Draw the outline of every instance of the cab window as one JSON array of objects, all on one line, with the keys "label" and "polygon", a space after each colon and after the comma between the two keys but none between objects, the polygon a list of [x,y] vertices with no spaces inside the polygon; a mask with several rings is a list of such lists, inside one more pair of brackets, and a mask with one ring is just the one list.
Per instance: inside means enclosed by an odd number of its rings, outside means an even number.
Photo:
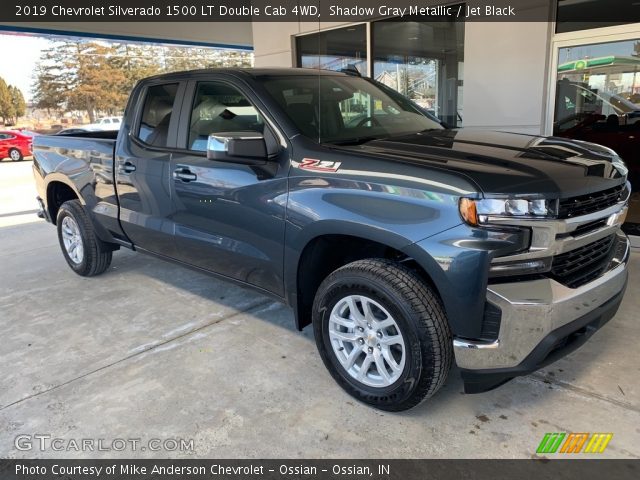
[{"label": "cab window", "polygon": [[150,86],[147,90],[143,109],[139,127],[137,133],[138,138],[147,144],[160,147],[167,147],[169,127],[172,114],[174,110],[174,106],[178,85],[177,83],[167,84]]},{"label": "cab window", "polygon": [[211,133],[249,131],[264,132],[264,122],[261,116],[255,108],[242,93],[232,86],[218,82],[200,82],[197,87],[190,118],[187,149],[198,151],[206,151],[208,138]]}]

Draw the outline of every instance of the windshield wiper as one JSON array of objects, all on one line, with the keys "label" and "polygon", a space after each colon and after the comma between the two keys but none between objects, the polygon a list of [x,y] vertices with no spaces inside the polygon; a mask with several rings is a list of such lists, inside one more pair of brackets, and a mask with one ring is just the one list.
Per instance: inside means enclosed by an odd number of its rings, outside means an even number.
[{"label": "windshield wiper", "polygon": [[359,137],[341,140],[331,141],[326,143],[334,145],[346,146],[349,145],[361,145],[372,141],[379,140],[383,140],[388,137],[372,136],[362,136],[364,137]]}]

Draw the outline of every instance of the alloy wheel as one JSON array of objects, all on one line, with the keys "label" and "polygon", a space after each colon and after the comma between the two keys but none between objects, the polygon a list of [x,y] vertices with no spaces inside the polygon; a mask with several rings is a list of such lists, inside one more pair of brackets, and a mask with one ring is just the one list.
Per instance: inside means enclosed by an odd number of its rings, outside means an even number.
[{"label": "alloy wheel", "polygon": [[72,261],[77,264],[81,263],[84,257],[84,251],[82,239],[78,225],[72,217],[66,216],[62,221],[62,225],[61,227],[63,243],[67,254]]},{"label": "alloy wheel", "polygon": [[329,320],[329,337],[334,353],[340,364],[352,378],[368,386],[382,388],[390,386],[398,380],[404,369],[406,358],[406,348],[404,339],[398,325],[393,317],[382,305],[368,297],[360,295],[349,295],[338,301],[333,308]]}]

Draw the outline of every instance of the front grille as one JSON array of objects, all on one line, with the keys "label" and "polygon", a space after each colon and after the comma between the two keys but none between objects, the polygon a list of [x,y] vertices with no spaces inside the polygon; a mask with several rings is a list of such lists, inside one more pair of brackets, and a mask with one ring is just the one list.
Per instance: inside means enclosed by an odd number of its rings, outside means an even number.
[{"label": "front grille", "polygon": [[600,276],[608,266],[611,260],[615,243],[616,235],[614,234],[584,246],[554,257],[550,273],[550,277],[571,288],[576,288],[589,282]]},{"label": "front grille", "polygon": [[574,231],[570,232],[570,236],[574,237],[578,237],[582,235],[586,234],[599,229],[607,225],[607,219],[602,219],[580,225]]},{"label": "front grille", "polygon": [[562,219],[571,218],[591,213],[605,209],[623,200],[625,193],[626,185],[619,185],[619,186],[598,192],[593,193],[560,200],[559,204],[558,217]]}]

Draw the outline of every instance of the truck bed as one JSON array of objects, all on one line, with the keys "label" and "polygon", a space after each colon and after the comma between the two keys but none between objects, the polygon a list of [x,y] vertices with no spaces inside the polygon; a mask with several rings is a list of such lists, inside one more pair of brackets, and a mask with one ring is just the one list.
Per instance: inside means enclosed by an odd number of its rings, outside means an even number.
[{"label": "truck bed", "polygon": [[73,173],[77,175],[79,170],[86,169],[88,174],[90,170],[95,174],[100,173],[105,181],[113,182],[112,175],[105,175],[106,171],[113,173],[114,148],[118,131],[103,131],[73,134],[51,135],[38,135],[33,138],[34,167],[39,168],[44,175],[54,172],[66,174]]},{"label": "truck bed", "polygon": [[[51,135],[40,135],[33,138],[34,173],[43,180],[36,182],[40,198],[46,198],[51,191],[60,192],[61,190],[47,188],[53,182],[61,182],[67,185],[71,184],[78,197],[84,199],[86,206],[96,220],[96,224],[106,227],[97,231],[100,238],[106,241],[113,241],[117,238],[125,238],[118,223],[118,203],[115,184],[114,169],[114,152],[118,131],[98,131],[73,134]],[[50,213],[54,222],[56,213],[53,209]]]}]

